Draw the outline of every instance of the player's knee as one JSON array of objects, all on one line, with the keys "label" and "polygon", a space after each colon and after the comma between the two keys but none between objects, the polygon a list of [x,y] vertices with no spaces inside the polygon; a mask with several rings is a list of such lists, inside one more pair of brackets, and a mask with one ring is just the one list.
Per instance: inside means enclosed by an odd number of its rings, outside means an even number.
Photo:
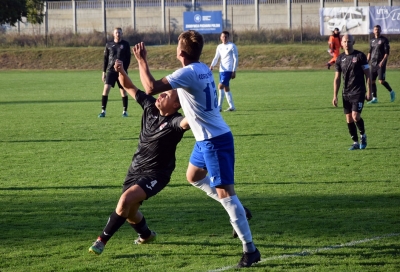
[{"label": "player's knee", "polygon": [[381,84],[385,83],[385,80],[379,80],[380,85]]}]

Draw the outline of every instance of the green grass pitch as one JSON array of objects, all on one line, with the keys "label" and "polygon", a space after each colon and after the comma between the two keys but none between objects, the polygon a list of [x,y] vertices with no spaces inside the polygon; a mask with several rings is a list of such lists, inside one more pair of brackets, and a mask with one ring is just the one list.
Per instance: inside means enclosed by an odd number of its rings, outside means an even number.
[{"label": "green grass pitch", "polygon": [[[129,118],[121,118],[122,103],[118,89],[111,90],[106,119],[96,118],[100,111],[102,90],[101,71],[0,71],[0,106],[0,272],[38,271],[193,271],[232,270],[241,257],[241,242],[232,238],[228,216],[219,204],[186,182],[185,173],[194,138],[191,132],[186,133],[177,150],[177,166],[169,186],[157,196],[143,203],[142,209],[150,228],[159,233],[155,244],[133,245],[134,231],[126,223],[108,243],[102,256],[88,254],[89,247],[102,230],[119,197],[123,180],[137,145],[141,110],[133,99],[129,100]],[[243,204],[254,213],[250,224],[254,240],[262,255],[262,261],[247,271],[399,271],[400,267],[400,70],[388,69],[387,80],[397,92],[398,99],[391,104],[388,92],[378,83],[379,104],[365,106],[362,115],[365,121],[368,143],[367,150],[347,151],[351,143],[340,102],[339,109],[332,106],[334,71],[239,71],[231,86],[237,111],[221,113],[234,133],[236,152],[236,191]],[[141,88],[137,70],[129,73],[135,83]],[[160,78],[171,71],[154,71],[155,78]]]}]

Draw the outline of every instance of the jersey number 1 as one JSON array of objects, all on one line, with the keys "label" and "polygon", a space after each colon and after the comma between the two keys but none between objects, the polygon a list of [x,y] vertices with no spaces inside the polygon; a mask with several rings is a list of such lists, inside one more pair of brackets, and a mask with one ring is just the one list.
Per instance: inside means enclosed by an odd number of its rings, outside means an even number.
[{"label": "jersey number 1", "polygon": [[205,93],[206,97],[206,108],[203,110],[208,111],[212,111],[213,109],[211,103],[212,105],[212,100],[214,100],[214,108],[217,108],[218,104],[217,97],[217,92],[216,90],[214,81],[211,82],[212,88],[210,88],[210,84],[208,83],[207,82],[207,87],[202,91]]}]

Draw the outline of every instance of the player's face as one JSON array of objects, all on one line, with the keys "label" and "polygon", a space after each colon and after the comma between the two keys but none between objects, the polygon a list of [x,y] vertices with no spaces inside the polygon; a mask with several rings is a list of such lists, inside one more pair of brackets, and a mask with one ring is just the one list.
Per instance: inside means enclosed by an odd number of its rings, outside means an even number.
[{"label": "player's face", "polygon": [[227,35],[223,33],[222,33],[220,37],[222,43],[226,44],[228,41],[228,37],[229,39],[228,35]]},{"label": "player's face", "polygon": [[380,36],[381,32],[381,28],[377,27],[376,28],[375,26],[373,31],[375,36],[378,37]]},{"label": "player's face", "polygon": [[179,107],[178,96],[177,91],[175,90],[170,90],[159,94],[155,104],[158,109],[163,112],[170,111]]},{"label": "player's face", "polygon": [[342,42],[341,42],[344,49],[348,51],[352,51],[353,49],[354,41],[352,37],[346,35],[342,38]]},{"label": "player's face", "polygon": [[114,38],[114,40],[119,41],[121,40],[122,36],[122,31],[120,30],[114,30],[113,34]]}]

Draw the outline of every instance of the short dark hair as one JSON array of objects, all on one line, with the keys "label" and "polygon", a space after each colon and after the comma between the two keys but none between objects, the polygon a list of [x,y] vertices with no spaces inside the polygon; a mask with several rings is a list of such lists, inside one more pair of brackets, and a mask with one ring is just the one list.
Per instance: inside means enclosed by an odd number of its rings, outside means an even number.
[{"label": "short dark hair", "polygon": [[231,34],[227,31],[222,31],[222,34],[224,34],[229,37],[230,35]]},{"label": "short dark hair", "polygon": [[374,28],[378,28],[381,29],[381,26],[379,25],[375,25]]},{"label": "short dark hair", "polygon": [[339,28],[334,28],[334,32],[335,30],[338,31],[339,31]]}]

